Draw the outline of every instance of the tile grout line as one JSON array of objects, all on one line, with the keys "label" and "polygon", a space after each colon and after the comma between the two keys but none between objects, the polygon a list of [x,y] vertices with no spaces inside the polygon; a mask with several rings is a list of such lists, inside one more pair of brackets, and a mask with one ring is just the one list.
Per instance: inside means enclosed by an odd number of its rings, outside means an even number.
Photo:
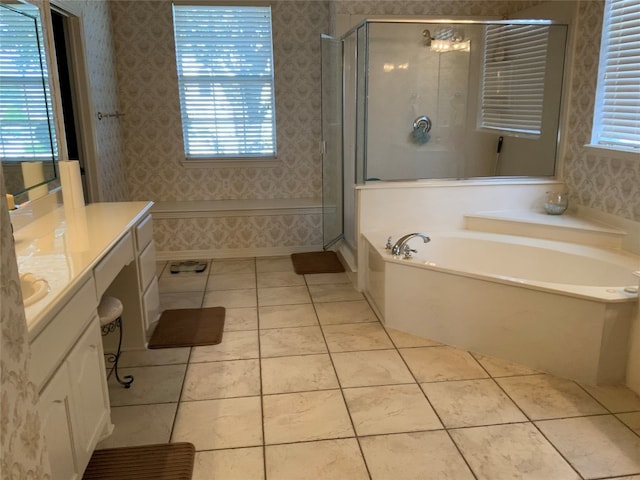
[{"label": "tile grout line", "polygon": [[346,412],[349,418],[356,442],[368,476],[370,480],[373,478],[361,444],[352,416],[351,412],[349,409],[341,382],[331,354],[325,334],[320,324],[317,310],[307,283],[306,277],[303,276],[312,302],[312,306],[320,327],[320,331],[327,350],[327,354],[331,363],[336,379]]},{"label": "tile grout line", "polygon": [[391,341],[394,347],[396,352],[411,375],[419,389],[439,421],[447,435],[472,475],[474,479],[478,480],[478,477],[458,445],[455,441],[452,436],[435,407],[431,402],[414,373],[405,359],[393,338],[389,335],[385,326],[383,325],[384,329]]},{"label": "tile grout line", "polygon": [[264,395],[264,389],[262,371],[262,356],[260,330],[260,307],[258,293],[258,282],[257,259],[255,256],[253,259],[254,267],[256,290],[256,316],[257,332],[256,330],[258,345],[258,363],[260,387],[261,428],[262,430],[262,459],[264,480],[268,480],[267,475],[266,441],[265,424]]}]

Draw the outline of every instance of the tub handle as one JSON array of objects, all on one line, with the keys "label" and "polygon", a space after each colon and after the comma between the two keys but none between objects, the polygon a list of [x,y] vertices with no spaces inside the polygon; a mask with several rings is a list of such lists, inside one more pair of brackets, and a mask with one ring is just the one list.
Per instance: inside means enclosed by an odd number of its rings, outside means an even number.
[{"label": "tub handle", "polygon": [[405,259],[411,259],[412,257],[412,253],[417,253],[417,250],[415,249],[410,248],[410,246],[409,245],[405,245],[403,251],[404,256],[402,257]]},{"label": "tub handle", "polygon": [[385,247],[386,250],[391,250],[393,246],[392,239],[392,238],[390,235],[387,239],[387,241]]}]

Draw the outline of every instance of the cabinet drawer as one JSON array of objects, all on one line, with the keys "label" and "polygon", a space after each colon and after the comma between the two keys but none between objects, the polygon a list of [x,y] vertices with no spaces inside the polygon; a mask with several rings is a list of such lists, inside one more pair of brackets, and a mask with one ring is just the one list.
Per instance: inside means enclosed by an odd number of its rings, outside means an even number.
[{"label": "cabinet drawer", "polygon": [[140,277],[142,289],[146,289],[149,284],[156,273],[155,248],[154,242],[150,242],[141,254],[139,258],[140,272]]},{"label": "cabinet drawer", "polygon": [[89,321],[94,316],[97,305],[95,294],[95,285],[93,279],[89,279],[65,306],[61,309],[44,329],[31,343],[32,358],[30,364],[31,378],[39,390],[59,365],[75,343]]},{"label": "cabinet drawer", "polygon": [[148,338],[152,334],[156,324],[161,314],[159,292],[157,279],[153,277],[151,284],[143,296],[143,303],[145,318],[145,332]]},{"label": "cabinet drawer", "polygon": [[96,286],[97,299],[100,299],[106,290],[121,270],[134,259],[134,254],[132,236],[129,231],[111,250],[99,263],[94,269],[94,275]]},{"label": "cabinet drawer", "polygon": [[139,223],[136,227],[136,243],[138,251],[142,251],[146,246],[152,240],[153,236],[153,228],[152,219],[151,215],[149,215]]}]

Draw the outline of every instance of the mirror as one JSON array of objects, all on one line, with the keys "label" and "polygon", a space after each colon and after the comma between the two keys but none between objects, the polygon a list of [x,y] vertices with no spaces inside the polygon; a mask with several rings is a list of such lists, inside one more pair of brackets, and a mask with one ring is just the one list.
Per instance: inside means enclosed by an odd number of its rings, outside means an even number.
[{"label": "mirror", "polygon": [[7,192],[16,196],[24,195],[24,200],[37,198],[49,192],[49,183],[57,177],[56,170],[57,146],[43,31],[39,8],[28,3],[4,1],[0,4],[0,88],[0,155]]},{"label": "mirror", "polygon": [[365,152],[356,157],[365,164],[356,171],[363,171],[357,183],[376,180],[459,179],[486,177],[554,177],[558,147],[560,114],[567,26],[544,21],[454,22],[401,22],[369,20],[357,28],[357,58],[367,59],[356,67],[358,77],[365,76],[366,82],[358,82],[356,113],[360,138],[355,141]]}]

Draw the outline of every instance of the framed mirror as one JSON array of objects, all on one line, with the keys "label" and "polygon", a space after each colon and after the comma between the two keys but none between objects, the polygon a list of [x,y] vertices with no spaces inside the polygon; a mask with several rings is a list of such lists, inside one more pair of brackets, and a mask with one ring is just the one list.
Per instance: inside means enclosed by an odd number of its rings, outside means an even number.
[{"label": "framed mirror", "polygon": [[3,0],[0,4],[0,105],[0,155],[7,192],[21,198],[17,201],[32,200],[48,193],[50,183],[58,178],[56,164],[58,153],[50,83],[41,13],[37,6],[17,1]]}]

